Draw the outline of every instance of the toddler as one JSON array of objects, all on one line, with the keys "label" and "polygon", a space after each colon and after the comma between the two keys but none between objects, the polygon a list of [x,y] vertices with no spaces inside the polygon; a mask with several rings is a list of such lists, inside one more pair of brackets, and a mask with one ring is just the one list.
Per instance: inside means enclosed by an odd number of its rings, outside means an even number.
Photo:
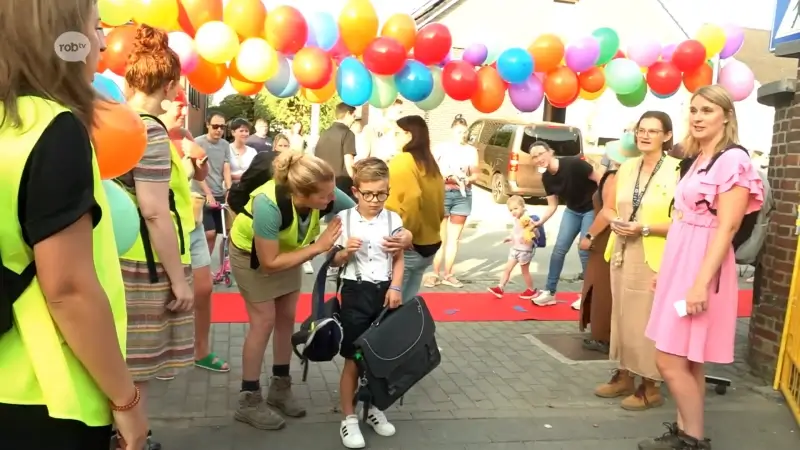
[{"label": "toddler", "polygon": [[514,218],[514,225],[511,236],[505,239],[503,243],[512,243],[508,260],[498,285],[488,290],[498,298],[502,298],[505,292],[505,287],[509,280],[513,269],[519,264],[526,287],[525,291],[518,296],[522,299],[530,300],[538,296],[538,290],[533,288],[533,284],[529,269],[529,265],[533,257],[534,243],[538,233],[533,222],[525,214],[525,204],[523,198],[519,196],[511,196],[507,202],[508,210]]}]

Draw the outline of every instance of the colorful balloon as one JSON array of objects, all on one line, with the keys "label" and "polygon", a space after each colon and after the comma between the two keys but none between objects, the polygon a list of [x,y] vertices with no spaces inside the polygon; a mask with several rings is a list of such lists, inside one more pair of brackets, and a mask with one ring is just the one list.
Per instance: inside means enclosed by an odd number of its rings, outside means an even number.
[{"label": "colorful balloon", "polygon": [[125,25],[111,29],[106,38],[106,49],[102,54],[104,62],[108,70],[119,76],[124,76],[129,56],[133,50],[133,44],[136,34],[136,26],[132,25]]},{"label": "colorful balloon", "polygon": [[667,44],[662,47],[661,54],[661,61],[670,62],[672,58],[674,52],[677,46],[678,45],[673,43],[671,44]]},{"label": "colorful balloon", "polygon": [[134,0],[99,0],[97,3],[98,10],[101,21],[111,27],[115,27],[123,25],[127,23],[132,19],[134,11],[137,5],[134,2]]},{"label": "colorful balloon", "polygon": [[322,87],[318,89],[301,88],[301,95],[312,103],[319,104],[324,103],[330,100],[336,92],[335,79],[335,75]]},{"label": "colorful balloon", "polygon": [[182,30],[190,36],[194,38],[198,29],[206,23],[214,21],[223,21],[223,0],[178,0],[179,12],[178,22]]},{"label": "colorful balloon", "polygon": [[370,43],[363,53],[363,60],[367,68],[373,73],[379,75],[394,75],[402,69],[406,60],[406,52],[402,45],[394,39],[385,37],[379,37]]},{"label": "colorful balloon", "polygon": [[238,68],[240,72],[247,80],[258,83],[264,83],[276,73],[278,68],[278,54],[264,39],[258,38],[247,38],[240,46],[238,54],[236,58]]},{"label": "colorful balloon", "polygon": [[222,64],[230,61],[237,55],[239,48],[239,39],[236,33],[227,25],[223,22],[219,21],[213,21],[203,24],[197,31],[195,37],[195,44],[200,57],[214,64]]},{"label": "colorful balloon", "polygon": [[638,64],[639,67],[649,67],[659,59],[661,53],[662,47],[660,43],[652,38],[641,37],[634,40],[629,46],[627,50],[627,57],[631,60]]},{"label": "colorful balloon", "polygon": [[664,95],[673,93],[679,89],[682,81],[682,74],[674,65],[668,62],[660,61],[650,66],[646,75],[646,82],[652,91],[660,95]]},{"label": "colorful balloon", "polygon": [[606,65],[605,70],[606,83],[611,90],[618,94],[629,94],[637,90],[643,82],[642,74],[637,63],[628,59],[614,59]]},{"label": "colorful balloon", "polygon": [[407,53],[414,47],[416,35],[416,22],[409,14],[398,13],[391,16],[384,24],[381,30],[381,36],[393,39],[400,43],[404,48]]},{"label": "colorful balloon", "polygon": [[566,66],[570,68],[573,72],[580,72],[588,70],[596,64],[598,60],[600,52],[599,42],[592,37],[583,37],[571,43],[567,48],[565,53],[565,57]]},{"label": "colorful balloon", "polygon": [[266,19],[265,26],[265,30],[266,41],[278,52],[288,55],[295,54],[303,48],[308,38],[308,26],[306,21],[301,12],[297,9],[291,6],[282,5],[269,12]]},{"label": "colorful balloon", "polygon": [[181,66],[181,74],[185,75],[192,72],[196,67],[198,63],[198,54],[196,49],[194,40],[187,34],[181,31],[170,32],[168,36],[169,46],[178,56]]},{"label": "colorful balloon", "polygon": [[483,64],[486,60],[488,56],[489,50],[485,44],[477,43],[473,43],[465,49],[461,57],[461,59],[475,66],[479,66]]},{"label": "colorful balloon", "polygon": [[424,99],[415,103],[417,107],[424,111],[430,111],[435,109],[440,106],[444,99],[446,94],[442,86],[442,69],[438,67],[432,67],[430,68],[433,78],[433,89],[430,95]]},{"label": "colorful balloon", "polygon": [[452,37],[450,31],[444,24],[438,23],[431,23],[420,29],[416,36],[414,50],[414,58],[425,65],[433,65],[437,64],[445,58],[450,51],[452,46]]},{"label": "colorful balloon", "polygon": [[201,57],[198,57],[198,62],[197,66],[193,72],[187,75],[187,79],[192,87],[194,87],[198,92],[209,95],[218,92],[224,86],[228,76],[228,70],[225,64],[216,64],[208,61]]},{"label": "colorful balloon", "polygon": [[510,48],[501,53],[497,61],[497,71],[503,80],[509,83],[520,83],[526,81],[532,74],[534,70],[534,61],[530,54],[525,50],[521,48]]},{"label": "colorful balloon", "polygon": [[229,64],[227,68],[228,74],[228,80],[232,88],[238,93],[245,96],[256,95],[262,90],[264,86],[262,82],[256,82],[249,79],[241,73],[238,59],[234,58]]},{"label": "colorful balloon", "polygon": [[535,63],[535,71],[540,72],[547,73],[555,69],[560,65],[565,53],[565,48],[563,43],[558,36],[551,34],[544,34],[537,37],[532,44],[528,47],[528,51],[532,56]]},{"label": "colorful balloon", "polygon": [[619,50],[620,40],[617,32],[610,28],[604,27],[596,30],[591,34],[599,44],[599,54],[596,64],[601,65],[606,64],[613,59],[617,51]]},{"label": "colorful balloon", "polygon": [[744,31],[741,27],[731,24],[725,24],[723,28],[726,38],[725,44],[719,54],[721,59],[726,59],[735,55],[742,47],[745,39]]},{"label": "colorful balloon", "polygon": [[146,24],[156,28],[170,29],[178,20],[179,12],[177,0],[149,0],[147,1],[139,1],[133,11],[133,20],[139,24]]},{"label": "colorful balloon", "polygon": [[704,86],[711,85],[713,80],[713,69],[707,64],[702,64],[700,67],[692,71],[684,72],[683,77],[683,83],[686,90],[693,94],[696,90]]},{"label": "colorful balloon", "polygon": [[626,94],[617,94],[617,98],[620,103],[624,106],[629,107],[635,107],[640,105],[645,99],[648,91],[647,89],[647,85],[643,80],[639,83],[639,87],[634,91],[630,93]]},{"label": "colorful balloon", "polygon": [[593,67],[581,73],[578,76],[581,89],[590,93],[594,93],[603,90],[606,84],[604,69],[600,67]]},{"label": "colorful balloon", "polygon": [[336,44],[328,53],[334,61],[338,63],[346,57],[351,55],[350,51],[349,51],[340,37]]},{"label": "colorful balloon", "polygon": [[324,88],[332,78],[333,65],[331,59],[325,52],[318,48],[314,47],[305,47],[298,52],[295,56],[292,63],[292,70],[299,84],[304,87],[312,90]]},{"label": "colorful balloon", "polygon": [[678,90],[675,91],[667,94],[659,94],[655,92],[651,89],[650,92],[654,97],[661,99],[667,99],[671,97],[675,94],[676,94]]},{"label": "colorful balloon", "polygon": [[695,40],[702,44],[706,51],[705,56],[706,59],[710,59],[719,54],[726,44],[726,39],[725,30],[720,26],[712,24],[703,24],[696,34]]},{"label": "colorful balloon", "polygon": [[478,82],[477,75],[473,67],[470,63],[463,61],[456,60],[450,62],[443,68],[442,77],[442,85],[444,90],[448,96],[457,101],[463,101],[472,97],[478,87]]},{"label": "colorful balloon", "polygon": [[672,56],[671,61],[677,68],[683,72],[688,72],[697,69],[706,62],[706,50],[702,43],[695,40],[688,40],[678,44]]},{"label": "colorful balloon", "polygon": [[147,145],[147,138],[146,127],[138,114],[126,105],[119,103],[97,100],[95,104],[95,120],[92,126],[91,133],[96,158],[102,179],[109,179],[118,177],[132,170],[139,162],[143,155]]},{"label": "colorful balloon", "polygon": [[501,107],[505,98],[505,85],[497,70],[488,66],[483,66],[477,72],[478,84],[478,88],[471,98],[471,102],[475,109],[485,114],[493,113]]},{"label": "colorful balloon", "polygon": [[348,57],[343,60],[338,69],[336,77],[336,89],[343,102],[351,106],[360,106],[367,102],[371,97],[373,88],[372,77],[369,71],[359,60],[354,57]]},{"label": "colorful balloon", "polygon": [[279,98],[287,98],[296,95],[299,89],[299,84],[293,74],[290,61],[286,57],[278,56],[278,68],[275,75],[265,82],[265,86],[269,93]]},{"label": "colorful balloon", "polygon": [[751,69],[745,64],[735,59],[731,59],[725,63],[720,70],[719,75],[718,83],[728,91],[734,101],[742,101],[749,97],[753,91],[755,86],[755,78]]},{"label": "colorful balloon", "polygon": [[433,89],[433,77],[430,70],[420,62],[415,60],[408,60],[402,70],[395,75],[395,81],[399,94],[412,102],[418,102],[423,100],[430,95]]},{"label": "colorful balloon", "polygon": [[387,108],[393,104],[397,97],[398,93],[393,76],[381,76],[372,74],[372,93],[369,100],[370,105],[376,108],[382,109]]},{"label": "colorful balloon", "polygon": [[325,51],[329,51],[335,46],[339,39],[339,29],[335,19],[329,12],[315,12],[308,17],[308,36],[306,46],[315,46],[320,48]]},{"label": "colorful balloon", "polygon": [[102,183],[109,208],[108,214],[110,214],[118,255],[122,255],[128,252],[132,248],[138,237],[139,233],[139,214],[130,194],[126,191],[113,180],[103,180]]},{"label": "colorful balloon", "polygon": [[542,83],[537,76],[530,75],[527,80],[521,83],[511,84],[508,89],[508,93],[512,104],[521,112],[532,112],[536,110],[540,107],[544,97],[544,89]]},{"label": "colorful balloon", "polygon": [[341,38],[348,51],[354,55],[358,56],[362,54],[369,44],[377,35],[379,23],[377,14],[370,0],[348,0],[348,2],[343,8],[339,17],[339,29]]},{"label": "colorful balloon", "polygon": [[579,97],[584,100],[591,101],[595,100],[599,98],[605,93],[606,89],[604,86],[601,90],[593,93],[591,93],[582,89],[581,89],[579,93]]},{"label": "colorful balloon", "polygon": [[120,103],[125,103],[126,101],[124,94],[118,84],[111,79],[98,73],[94,75],[92,85],[97,92],[103,97],[108,100]]},{"label": "colorful balloon", "polygon": [[264,24],[267,16],[267,12],[263,3],[259,0],[228,0],[223,9],[223,22],[229,26],[239,37],[241,41],[251,38],[264,38],[265,32]]},{"label": "colorful balloon", "polygon": [[568,104],[576,99],[580,89],[578,77],[572,70],[566,67],[560,67],[548,73],[543,85],[545,94],[550,102],[554,104]]}]

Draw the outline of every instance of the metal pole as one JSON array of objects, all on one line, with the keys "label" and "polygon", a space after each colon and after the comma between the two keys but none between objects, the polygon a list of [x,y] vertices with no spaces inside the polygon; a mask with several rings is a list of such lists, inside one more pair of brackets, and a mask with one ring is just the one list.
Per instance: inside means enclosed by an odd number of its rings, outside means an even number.
[{"label": "metal pole", "polygon": [[712,73],[712,85],[717,84],[721,67],[721,59],[718,55],[713,58],[712,59],[713,68]]}]

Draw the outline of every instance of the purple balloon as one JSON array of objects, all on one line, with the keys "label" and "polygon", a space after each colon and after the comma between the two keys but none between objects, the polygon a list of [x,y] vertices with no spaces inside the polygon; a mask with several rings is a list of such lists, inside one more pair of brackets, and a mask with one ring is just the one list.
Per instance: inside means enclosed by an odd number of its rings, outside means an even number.
[{"label": "purple balloon", "polygon": [[598,41],[592,37],[583,37],[570,44],[566,50],[565,59],[567,67],[576,72],[582,72],[588,70],[596,64],[600,53],[600,47]]},{"label": "purple balloon", "polygon": [[727,24],[722,26],[726,36],[726,43],[719,55],[721,59],[729,58],[736,54],[741,48],[745,38],[743,29],[737,25]]},{"label": "purple balloon", "polygon": [[466,61],[474,66],[478,66],[483,64],[488,56],[488,47],[483,44],[475,43],[467,47],[462,55],[462,60]]},{"label": "purple balloon", "polygon": [[637,63],[638,67],[649,67],[656,62],[661,54],[662,47],[654,38],[639,38],[628,47],[627,58]]},{"label": "purple balloon", "polygon": [[666,62],[670,62],[673,54],[677,46],[677,44],[672,43],[674,44],[670,44],[664,45],[661,51],[661,57],[662,61]]},{"label": "purple balloon", "polygon": [[512,103],[520,112],[533,112],[539,108],[544,98],[544,92],[542,83],[536,75],[531,75],[526,81],[519,83],[511,84],[508,89],[509,96]]},{"label": "purple balloon", "polygon": [[718,83],[728,91],[734,101],[741,101],[750,96],[755,86],[755,78],[751,69],[745,64],[735,59],[732,59],[725,62],[721,69],[720,68]]}]

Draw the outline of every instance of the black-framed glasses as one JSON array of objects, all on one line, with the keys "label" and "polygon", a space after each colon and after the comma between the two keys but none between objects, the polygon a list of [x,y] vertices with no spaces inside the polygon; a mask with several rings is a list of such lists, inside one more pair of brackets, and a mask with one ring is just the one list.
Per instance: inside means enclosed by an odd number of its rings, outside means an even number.
[{"label": "black-framed glasses", "polygon": [[378,192],[362,191],[358,189],[357,190],[364,200],[370,202],[376,201],[379,202],[383,202],[387,200],[389,195],[389,191],[383,192]]},{"label": "black-framed glasses", "polygon": [[656,136],[664,132],[662,131],[664,130],[652,129],[644,129],[640,128],[636,130],[636,135],[639,136],[645,136],[649,137],[652,136]]},{"label": "black-framed glasses", "polygon": [[210,124],[209,127],[214,130],[224,130],[227,126],[228,125],[222,124]]}]

